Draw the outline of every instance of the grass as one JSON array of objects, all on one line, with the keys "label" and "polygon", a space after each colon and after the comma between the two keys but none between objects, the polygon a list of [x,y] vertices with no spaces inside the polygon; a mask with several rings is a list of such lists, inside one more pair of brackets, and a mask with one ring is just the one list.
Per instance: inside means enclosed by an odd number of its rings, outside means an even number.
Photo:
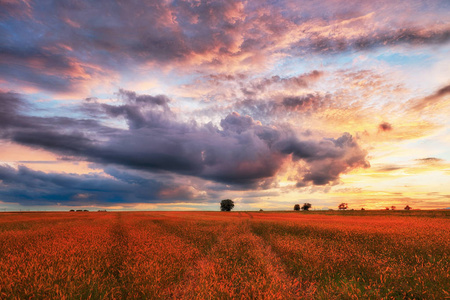
[{"label": "grass", "polygon": [[446,211],[328,211],[322,212],[156,212],[0,213],[0,299],[7,299],[188,299],[450,299],[450,212]]}]

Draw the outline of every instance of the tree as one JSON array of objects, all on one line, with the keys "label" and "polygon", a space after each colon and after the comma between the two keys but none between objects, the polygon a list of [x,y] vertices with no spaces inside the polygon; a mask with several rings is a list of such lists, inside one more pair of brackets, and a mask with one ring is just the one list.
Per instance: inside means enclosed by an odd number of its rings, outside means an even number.
[{"label": "tree", "polygon": [[230,199],[223,199],[225,200],[221,200],[220,207],[221,205],[221,211],[231,211],[234,207],[234,201]]},{"label": "tree", "polygon": [[406,210],[411,210],[412,208],[408,205],[403,209]]},{"label": "tree", "polygon": [[302,210],[307,211],[311,208],[312,205],[309,203],[304,203],[302,207],[301,208]]},{"label": "tree", "polygon": [[391,210],[395,210],[396,208],[396,206],[391,206]]},{"label": "tree", "polygon": [[341,203],[341,205],[340,203],[338,207],[339,209],[340,210],[346,210],[348,208],[348,204],[346,203]]},{"label": "tree", "polygon": [[294,211],[299,211],[300,209],[300,205],[299,204],[295,204],[294,207]]}]

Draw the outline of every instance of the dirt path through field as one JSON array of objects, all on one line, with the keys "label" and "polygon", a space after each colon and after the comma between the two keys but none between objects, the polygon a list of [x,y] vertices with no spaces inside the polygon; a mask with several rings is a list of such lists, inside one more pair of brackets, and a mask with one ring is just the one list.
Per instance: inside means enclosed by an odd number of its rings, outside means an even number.
[{"label": "dirt path through field", "polygon": [[106,272],[111,274],[117,282],[117,285],[120,289],[121,295],[126,299],[128,291],[125,287],[130,280],[130,276],[127,272],[126,267],[126,262],[128,258],[129,246],[129,241],[128,230],[124,224],[122,217],[122,214],[118,213],[114,222],[111,226],[109,232],[111,241],[110,246],[107,257],[109,265]]}]

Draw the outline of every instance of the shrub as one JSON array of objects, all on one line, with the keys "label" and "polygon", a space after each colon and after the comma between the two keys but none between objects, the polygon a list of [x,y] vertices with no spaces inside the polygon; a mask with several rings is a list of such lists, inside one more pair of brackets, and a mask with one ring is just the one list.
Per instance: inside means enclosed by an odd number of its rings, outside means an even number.
[{"label": "shrub", "polygon": [[339,209],[340,210],[346,210],[348,208],[348,204],[346,203],[341,203],[341,205],[340,203],[338,207]]}]

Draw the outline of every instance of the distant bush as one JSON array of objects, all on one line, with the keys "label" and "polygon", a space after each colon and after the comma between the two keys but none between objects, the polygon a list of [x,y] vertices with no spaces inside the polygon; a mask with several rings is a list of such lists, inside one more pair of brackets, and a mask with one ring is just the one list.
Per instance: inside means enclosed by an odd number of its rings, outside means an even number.
[{"label": "distant bush", "polygon": [[300,205],[299,204],[295,204],[294,207],[294,211],[300,211]]},{"label": "distant bush", "polygon": [[341,203],[341,205],[340,203],[338,207],[339,209],[340,210],[344,210],[348,209],[348,204],[346,203]]}]

